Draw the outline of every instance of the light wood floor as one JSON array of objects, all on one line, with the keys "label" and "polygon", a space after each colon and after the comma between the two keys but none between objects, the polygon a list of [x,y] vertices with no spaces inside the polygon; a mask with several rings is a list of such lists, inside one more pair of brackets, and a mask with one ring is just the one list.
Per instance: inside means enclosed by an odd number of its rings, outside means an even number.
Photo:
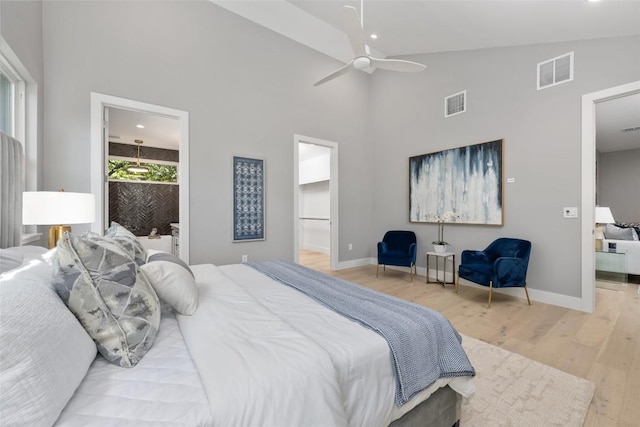
[{"label": "light wood floor", "polygon": [[408,273],[389,269],[376,280],[376,266],[372,265],[333,272],[329,270],[329,261],[326,255],[303,251],[300,257],[300,263],[309,267],[437,310],[450,320],[459,332],[525,356],[595,383],[596,391],[588,412],[584,426],[592,427],[619,426],[640,426],[640,297],[637,284],[630,284],[621,290],[596,289],[596,311],[590,314],[533,301],[531,307],[522,299],[494,293],[491,309],[487,309],[487,291],[466,286],[461,281],[459,294],[455,293],[453,285],[425,284],[425,276],[416,276],[411,284]]}]

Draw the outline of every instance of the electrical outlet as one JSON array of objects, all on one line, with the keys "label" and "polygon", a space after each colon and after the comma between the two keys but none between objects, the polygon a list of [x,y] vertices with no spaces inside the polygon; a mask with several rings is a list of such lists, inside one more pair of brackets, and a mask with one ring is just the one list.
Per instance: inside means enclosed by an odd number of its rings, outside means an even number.
[{"label": "electrical outlet", "polygon": [[350,242],[348,245],[348,249],[350,252],[353,248],[353,246]]},{"label": "electrical outlet", "polygon": [[248,257],[245,253],[243,256],[242,254],[242,262],[244,263],[248,262]]},{"label": "electrical outlet", "polygon": [[566,218],[578,218],[578,208],[576,207],[564,207],[563,210],[563,217]]}]

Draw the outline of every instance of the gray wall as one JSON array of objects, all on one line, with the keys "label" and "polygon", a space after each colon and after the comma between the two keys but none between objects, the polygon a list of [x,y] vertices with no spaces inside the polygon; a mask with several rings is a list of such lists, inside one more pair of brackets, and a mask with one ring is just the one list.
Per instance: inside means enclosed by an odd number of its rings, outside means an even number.
[{"label": "gray wall", "polygon": [[[38,165],[42,165],[44,111],[43,107],[44,85],[42,16],[42,1],[10,1],[2,0],[0,4],[0,35],[7,43],[34,80],[36,86],[35,99],[29,99],[33,112],[27,111],[27,115],[33,114],[37,122],[36,137],[38,144]],[[36,182],[31,182],[32,176],[27,176],[27,188],[42,188],[42,174],[38,172]]]},{"label": "gray wall", "polygon": [[599,205],[610,207],[616,222],[640,222],[640,149],[599,153]]},{"label": "gray wall", "polygon": [[[562,207],[581,206],[581,95],[637,80],[640,75],[640,36],[589,41],[421,55],[408,58],[428,65],[426,72],[408,75],[375,72],[372,82],[371,122],[374,136],[374,165],[377,172],[374,177],[374,235],[381,235],[386,229],[403,227],[416,231],[422,253],[437,235],[436,226],[431,224],[409,224],[408,219],[408,157],[415,155],[504,138],[505,142],[504,162],[505,176],[515,178],[515,183],[504,185],[504,227],[453,225],[445,226],[445,236],[458,254],[464,249],[482,249],[499,236],[518,237],[531,240],[533,245],[528,281],[531,288],[577,297],[581,295],[580,270],[580,220],[562,218]],[[571,51],[575,52],[575,81],[536,91],[536,64]],[[467,89],[467,113],[444,119],[444,97]],[[419,262],[425,265],[423,254]]]},{"label": "gray wall", "polygon": [[[354,73],[321,88],[313,88],[313,82],[339,66],[337,62],[235,15],[209,2],[43,2],[44,61],[47,72],[45,114],[46,155],[44,170],[48,189],[74,187],[79,191],[89,191],[90,91],[98,92],[188,111],[190,115],[190,263],[210,262],[220,264],[240,262],[241,254],[248,254],[250,260],[273,258],[293,260],[293,137],[295,133],[337,142],[339,146],[340,202],[340,259],[345,260],[369,256],[371,221],[371,193],[371,167],[370,142],[366,136],[369,77],[363,73]],[[231,160],[233,155],[263,158],[266,162],[266,242],[231,243]],[[62,168],[72,157],[74,168]],[[352,252],[345,250],[349,241],[355,245]]]},{"label": "gray wall", "polygon": [[[89,192],[89,91],[99,92],[189,111],[191,150],[191,262],[236,263],[245,252],[252,259],[293,258],[293,137],[294,132],[340,143],[340,261],[375,256],[375,242],[390,228],[409,228],[417,232],[422,252],[435,237],[437,227],[408,222],[408,156],[505,138],[505,176],[517,182],[505,185],[505,224],[502,227],[446,226],[445,237],[459,254],[463,248],[482,248],[498,236],[518,236],[534,241],[529,283],[532,288],[580,297],[580,220],[563,220],[562,206],[580,206],[581,95],[637,80],[640,70],[640,37],[598,40],[413,56],[429,66],[426,72],[407,75],[380,71],[371,78],[363,73],[350,73],[318,89],[310,84],[340,64],[207,2],[43,2],[44,63],[38,66],[38,39],[12,20],[21,19],[18,10],[40,8],[1,3],[3,37],[19,52],[25,45],[36,66],[46,68],[44,189],[66,188]],[[267,167],[267,240],[264,242],[231,244],[231,158],[235,154],[265,158]],[[575,50],[575,81],[545,90],[535,91],[536,63]],[[443,97],[467,89],[468,112],[444,120]]]}]

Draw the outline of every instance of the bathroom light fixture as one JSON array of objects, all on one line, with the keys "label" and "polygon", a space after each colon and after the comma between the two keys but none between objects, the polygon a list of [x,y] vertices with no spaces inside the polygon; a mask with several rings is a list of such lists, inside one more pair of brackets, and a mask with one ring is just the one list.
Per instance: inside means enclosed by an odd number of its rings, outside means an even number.
[{"label": "bathroom light fixture", "polygon": [[137,124],[136,127],[141,129],[145,128],[145,126],[141,124]]},{"label": "bathroom light fixture", "polygon": [[373,33],[375,34],[371,34],[370,37],[370,38],[375,40],[376,39],[378,38],[377,34]]},{"label": "bathroom light fixture", "polygon": [[143,140],[136,139],[134,142],[137,144],[137,165],[130,166],[126,168],[127,172],[136,173],[147,173],[149,170],[146,166],[141,166],[140,161],[140,147],[143,142]]}]

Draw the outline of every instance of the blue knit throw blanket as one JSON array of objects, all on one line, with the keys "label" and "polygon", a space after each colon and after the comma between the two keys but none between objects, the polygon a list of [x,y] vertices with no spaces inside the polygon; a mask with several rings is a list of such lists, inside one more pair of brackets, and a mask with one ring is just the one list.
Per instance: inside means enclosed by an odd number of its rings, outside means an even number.
[{"label": "blue knit throw blanket", "polygon": [[283,261],[266,261],[245,264],[284,284],[299,290],[318,302],[347,318],[357,322],[381,335],[389,344],[396,381],[395,403],[399,407],[411,399],[415,394],[434,383],[439,378],[475,375],[475,371],[461,345],[461,337],[449,321],[439,313],[426,307],[375,291],[368,288],[291,263]]}]

